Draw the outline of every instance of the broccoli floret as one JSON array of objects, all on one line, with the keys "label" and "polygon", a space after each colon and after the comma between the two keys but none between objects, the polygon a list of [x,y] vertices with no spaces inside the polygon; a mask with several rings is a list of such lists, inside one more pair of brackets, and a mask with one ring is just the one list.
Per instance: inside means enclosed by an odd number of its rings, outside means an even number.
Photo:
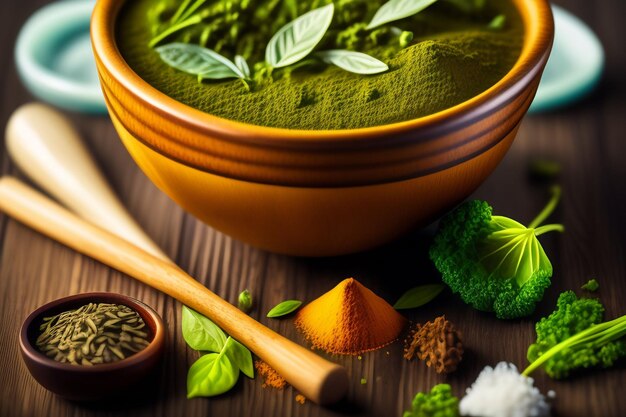
[{"label": "broccoli floret", "polygon": [[414,398],[412,402],[412,410],[404,412],[403,417],[459,417],[459,399],[453,395],[450,385],[446,384],[440,384],[433,387],[430,393],[418,393]]},{"label": "broccoli floret", "polygon": [[593,299],[579,298],[570,290],[561,294],[557,302],[557,309],[547,317],[542,318],[536,325],[537,341],[528,348],[527,357],[531,364],[524,372],[525,376],[542,365],[550,377],[559,379],[566,377],[574,370],[581,368],[600,367],[610,367],[620,358],[626,356],[626,315],[610,322],[602,323],[604,311],[603,305],[597,300]]},{"label": "broccoli floret", "polygon": [[599,288],[599,284],[596,279],[591,279],[585,284],[581,286],[581,289],[586,290],[584,291],[594,292],[598,290]]},{"label": "broccoli floret", "polygon": [[527,227],[507,217],[493,215],[491,206],[486,202],[478,200],[466,202],[444,217],[441,222],[430,251],[430,258],[442,275],[442,280],[467,303],[480,311],[495,312],[498,318],[507,319],[529,316],[534,310],[536,305],[542,298],[545,290],[551,284],[552,266],[537,238],[541,234],[551,231],[564,231],[563,225],[540,225],[553,211],[560,197],[560,188],[554,187],[551,201],[533,222]]}]

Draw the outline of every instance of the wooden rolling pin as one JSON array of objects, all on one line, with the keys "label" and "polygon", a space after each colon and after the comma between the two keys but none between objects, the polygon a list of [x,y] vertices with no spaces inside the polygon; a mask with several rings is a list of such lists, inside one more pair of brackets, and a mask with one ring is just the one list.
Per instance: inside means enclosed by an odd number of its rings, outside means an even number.
[{"label": "wooden rolling pin", "polygon": [[[137,226],[131,227],[133,239],[124,236],[125,227],[118,228],[120,236],[94,224],[106,225],[106,213],[87,222],[34,189],[12,177],[2,177],[0,181],[0,209],[17,220],[81,253],[91,257],[167,294],[208,317],[270,365],[293,386],[311,400],[320,404],[331,404],[345,396],[349,384],[346,369],[324,359],[307,349],[272,331],[213,293],[174,264]],[[127,217],[123,222],[133,221],[112,192],[90,158],[86,161],[83,157],[88,154],[76,133],[60,113],[41,105],[30,105],[17,111],[7,127],[7,145],[13,157],[20,160],[20,166],[36,180],[43,178],[44,188],[72,208],[85,206],[81,199],[101,200],[113,198],[122,210],[115,209],[118,215]],[[71,178],[82,174],[75,167],[88,167],[89,177],[97,179],[97,188],[90,189],[87,181],[76,189],[63,183],[76,184]],[[74,145],[68,147],[61,137],[54,137],[60,131]],[[47,169],[60,170],[64,173],[45,175]],[[28,141],[33,147],[13,143],[21,140]],[[47,129],[32,127],[41,122]],[[33,153],[44,153],[46,157],[34,156]],[[59,122],[64,126],[60,129],[54,129]],[[82,194],[74,199],[76,191]],[[74,153],[77,145],[81,150]],[[144,249],[153,246],[150,252]],[[142,249],[135,243],[140,241]]]}]

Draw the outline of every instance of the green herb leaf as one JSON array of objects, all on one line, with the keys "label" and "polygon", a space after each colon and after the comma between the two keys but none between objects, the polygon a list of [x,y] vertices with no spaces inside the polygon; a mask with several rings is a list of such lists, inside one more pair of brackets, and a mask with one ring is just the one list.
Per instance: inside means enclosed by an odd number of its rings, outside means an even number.
[{"label": "green herb leaf", "polygon": [[416,14],[436,2],[438,0],[390,0],[379,8],[372,20],[367,27],[368,30],[376,28],[390,22],[406,18]]},{"label": "green herb leaf", "polygon": [[250,378],[254,379],[254,370],[252,356],[248,349],[236,340],[229,336],[224,347],[224,350],[226,354],[236,367],[241,370],[244,374]]},{"label": "green herb leaf", "polygon": [[363,53],[346,50],[328,50],[317,53],[318,55],[324,62],[335,65],[347,71],[358,74],[376,74],[387,71],[389,68],[386,64],[371,56]]},{"label": "green herb leaf", "polygon": [[334,6],[332,3],[328,5],[308,12],[282,27],[271,39],[266,49],[266,61],[272,68],[279,68],[291,65],[301,60],[311,53],[321,40],[330,26],[334,13]]},{"label": "green herb leaf", "polygon": [[588,282],[581,286],[581,289],[586,291],[593,292],[597,291],[599,288],[599,284],[597,280],[595,279],[590,279]]},{"label": "green herb leaf", "polygon": [[287,300],[280,303],[273,308],[268,312],[267,317],[272,318],[281,317],[293,312],[298,309],[301,305],[303,301],[293,300]]},{"label": "green herb leaf", "polygon": [[441,293],[445,287],[443,284],[430,284],[412,288],[403,294],[393,306],[396,309],[410,309],[422,306],[428,303]]},{"label": "green herb leaf", "polygon": [[182,312],[182,331],[184,339],[191,348],[195,350],[215,352],[221,352],[226,343],[227,338],[225,334],[219,327],[206,317],[183,305]]},{"label": "green herb leaf", "polygon": [[502,14],[495,16],[488,25],[488,28],[491,29],[495,30],[499,30],[503,29],[506,23],[506,15]]},{"label": "green herb leaf", "polygon": [[[490,273],[494,279],[515,279],[520,288],[538,271],[552,271],[552,266],[537,237],[545,231],[540,228],[528,228],[511,219],[501,216],[492,216],[491,226],[491,232],[477,247],[477,253],[481,262]],[[563,229],[559,226],[558,230]]]},{"label": "green herb leaf", "polygon": [[187,73],[198,76],[198,80],[207,79],[246,78],[244,74],[232,61],[212,50],[196,45],[181,43],[173,43],[154,48],[164,62],[174,68]]},{"label": "green herb leaf", "polygon": [[251,72],[248,64],[246,60],[243,56],[239,55],[236,55],[235,58],[234,62],[237,67],[244,74],[245,78],[250,78],[251,76]]},{"label": "green herb leaf", "polygon": [[239,375],[239,369],[234,365],[229,356],[223,353],[210,353],[201,357],[190,367],[187,377],[187,399],[200,396],[214,396],[222,394],[228,391],[234,386],[238,379]]}]

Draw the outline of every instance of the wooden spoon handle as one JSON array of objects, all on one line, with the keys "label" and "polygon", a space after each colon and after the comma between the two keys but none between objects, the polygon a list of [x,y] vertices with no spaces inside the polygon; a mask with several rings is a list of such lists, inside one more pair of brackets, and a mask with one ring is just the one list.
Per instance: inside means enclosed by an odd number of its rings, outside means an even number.
[{"label": "wooden spoon handle", "polygon": [[84,145],[78,133],[64,115],[50,107],[39,103],[31,103],[23,106],[16,110],[8,122],[5,134],[7,149],[15,163],[36,183],[66,206],[83,218],[131,242],[163,260],[168,259],[158,246],[150,239],[130,215],[113,192]]},{"label": "wooden spoon handle", "polygon": [[287,339],[264,326],[210,291],[171,262],[153,256],[125,240],[80,218],[34,189],[14,178],[6,177],[0,179],[0,209],[15,219],[79,252],[91,257],[167,294],[208,317],[270,365],[293,386],[308,398],[320,404],[329,404],[337,401],[345,395],[348,387],[348,379],[346,369],[326,360],[307,349]]}]

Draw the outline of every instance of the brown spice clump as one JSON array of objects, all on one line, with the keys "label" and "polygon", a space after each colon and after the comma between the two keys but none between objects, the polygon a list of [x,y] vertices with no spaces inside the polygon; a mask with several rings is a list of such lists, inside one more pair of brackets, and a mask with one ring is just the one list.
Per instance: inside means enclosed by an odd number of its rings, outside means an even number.
[{"label": "brown spice clump", "polygon": [[278,374],[272,367],[263,361],[258,360],[253,363],[257,372],[257,373],[263,377],[264,382],[262,386],[264,388],[270,387],[275,388],[281,390],[286,387],[287,383],[285,379]]},{"label": "brown spice clump", "polygon": [[295,401],[299,403],[300,404],[305,404],[306,400],[306,396],[305,398],[304,395],[300,394],[297,394],[295,397]]},{"label": "brown spice clump", "polygon": [[405,342],[404,357],[409,360],[416,356],[421,360],[425,360],[427,365],[434,368],[437,373],[450,373],[454,371],[462,359],[463,354],[462,333],[449,321],[445,319],[444,315],[423,325],[419,324],[410,332]]},{"label": "brown spice clump", "polygon": [[396,341],[406,324],[406,319],[395,310],[384,300],[352,278],[347,278],[330,291],[310,303],[299,311],[295,320],[296,327],[301,331],[312,344],[314,348],[318,348],[330,353],[358,355],[363,352],[377,349]]}]

